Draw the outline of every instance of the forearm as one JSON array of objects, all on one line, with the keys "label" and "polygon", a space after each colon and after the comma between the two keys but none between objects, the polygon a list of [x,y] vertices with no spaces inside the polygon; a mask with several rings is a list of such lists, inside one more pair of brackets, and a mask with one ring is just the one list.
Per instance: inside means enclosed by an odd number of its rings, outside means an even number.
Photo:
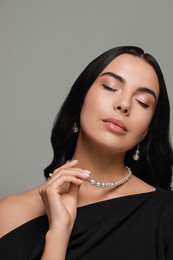
[{"label": "forearm", "polygon": [[49,230],[46,235],[45,245],[43,253],[41,260],[48,260],[46,259],[53,260],[65,260],[66,253],[70,235],[70,232],[62,229],[62,230],[55,231],[53,230]]}]

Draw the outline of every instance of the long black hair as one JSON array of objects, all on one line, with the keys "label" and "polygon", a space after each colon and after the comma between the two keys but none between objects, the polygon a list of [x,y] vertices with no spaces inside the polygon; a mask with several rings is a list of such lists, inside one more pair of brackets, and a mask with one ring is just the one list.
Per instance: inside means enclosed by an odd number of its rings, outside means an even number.
[{"label": "long black hair", "polygon": [[172,171],[173,153],[170,140],[170,135],[169,131],[170,125],[170,106],[164,78],[160,67],[154,57],[144,52],[141,48],[133,46],[121,46],[110,49],[99,56],[90,63],[79,76],[73,85],[58,114],[54,122],[51,137],[51,143],[53,148],[54,156],[52,162],[44,171],[46,179],[51,171],[52,172],[58,167],[63,164],[73,156],[75,150],[78,134],[73,133],[72,129],[75,122],[80,126],[80,114],[84,99],[87,92],[95,80],[109,63],[118,56],[125,53],[140,57],[150,64],[154,69],[158,78],[160,92],[154,115],[150,124],[149,130],[146,137],[140,144],[140,157],[139,161],[133,161],[133,155],[135,151],[135,147],[127,152],[125,158],[125,162],[132,170],[134,174],[151,185],[161,187],[169,190],[171,185]]}]

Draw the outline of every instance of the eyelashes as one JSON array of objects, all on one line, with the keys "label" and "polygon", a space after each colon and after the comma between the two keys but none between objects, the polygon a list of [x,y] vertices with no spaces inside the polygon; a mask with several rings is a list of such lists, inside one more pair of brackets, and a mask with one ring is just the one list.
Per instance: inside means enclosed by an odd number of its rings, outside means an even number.
[{"label": "eyelashes", "polygon": [[140,101],[136,99],[136,100],[142,107],[147,108],[150,106],[148,105],[147,104]]},{"label": "eyelashes", "polygon": [[[113,88],[110,87],[104,84],[102,84],[103,88],[107,90],[107,91],[114,92],[119,91],[117,89]],[[136,100],[140,106],[142,106],[144,108],[148,108],[149,106],[149,105],[145,103],[140,101],[141,100],[136,99]]]},{"label": "eyelashes", "polygon": [[102,84],[103,88],[107,90],[112,92],[116,92],[118,90],[113,88],[112,88],[104,84]]}]

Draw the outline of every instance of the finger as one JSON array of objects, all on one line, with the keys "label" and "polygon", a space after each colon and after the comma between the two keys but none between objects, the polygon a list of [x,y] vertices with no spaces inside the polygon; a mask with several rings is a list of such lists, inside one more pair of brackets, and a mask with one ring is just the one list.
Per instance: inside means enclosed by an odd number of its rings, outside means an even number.
[{"label": "finger", "polygon": [[48,183],[52,183],[55,179],[61,177],[59,176],[68,175],[74,176],[81,179],[86,180],[89,178],[91,172],[87,170],[83,170],[80,168],[65,168],[61,169],[58,173],[53,173],[55,174],[51,175],[48,181]]},{"label": "finger", "polygon": [[52,188],[55,188],[58,193],[60,193],[60,189],[63,184],[70,183],[70,184],[72,183],[76,185],[80,185],[82,182],[82,180],[81,179],[76,177],[77,176],[65,175],[61,175],[59,178],[54,180],[52,184],[51,183]]},{"label": "finger", "polygon": [[[72,176],[62,176],[62,177],[57,180],[57,179],[50,185],[45,188],[40,189],[40,195],[42,199],[45,206],[46,212],[53,216],[56,211],[58,213],[60,209],[63,209],[64,205],[63,206],[62,199],[60,193],[60,187],[66,182],[70,183],[72,186],[71,195],[71,200],[76,204],[76,202],[75,201],[78,193],[78,189],[77,186],[80,186],[82,182],[82,181]],[[72,195],[76,197],[73,199]],[[76,185],[76,190],[75,188]]]},{"label": "finger", "polygon": [[[67,169],[69,168],[63,168],[65,169],[61,169],[61,171],[55,174],[50,174],[50,176],[47,180],[41,187],[43,189],[45,188],[50,184],[56,179],[63,175],[68,175],[66,174],[70,175],[78,177],[78,178],[82,178],[83,177],[83,173],[82,175],[83,171],[81,169],[77,168],[78,169],[73,168]],[[84,178],[85,176],[87,177],[85,172],[84,174]]]},{"label": "finger", "polygon": [[73,161],[69,161],[67,162],[63,165],[57,168],[52,172],[54,173],[49,173],[49,177],[47,179],[49,180],[52,176],[56,174],[62,169],[63,169],[76,166],[78,164],[78,160],[71,160]]},{"label": "finger", "polygon": [[40,189],[40,193],[43,194],[45,193],[49,195],[53,194],[54,190],[57,194],[57,192],[60,193],[60,189],[63,184],[67,183],[71,183],[71,182],[77,185],[80,185],[82,182],[83,181],[75,176],[67,175],[62,175],[57,178],[56,178],[51,182],[47,182],[47,184],[42,186]]},{"label": "finger", "polygon": [[[52,176],[47,182],[47,183],[44,184],[44,188],[45,187],[49,185],[54,182],[55,179],[59,179],[62,176],[66,175],[73,176],[77,178],[82,180],[87,181],[90,175],[90,172],[86,170],[83,170],[79,168],[75,169],[77,168],[72,168],[68,169],[62,169],[59,173]],[[61,184],[60,194],[63,194],[68,192],[69,191],[70,183],[67,183],[67,182],[62,185]]]},{"label": "finger", "polygon": [[80,186],[81,185],[76,185],[72,183],[70,183],[69,193],[68,191],[69,195],[71,195],[74,199],[76,202],[78,197]]},{"label": "finger", "polygon": [[53,173],[55,173],[62,169],[76,166],[78,164],[78,160],[71,160],[73,161],[69,161],[64,164],[56,169],[55,169]]}]

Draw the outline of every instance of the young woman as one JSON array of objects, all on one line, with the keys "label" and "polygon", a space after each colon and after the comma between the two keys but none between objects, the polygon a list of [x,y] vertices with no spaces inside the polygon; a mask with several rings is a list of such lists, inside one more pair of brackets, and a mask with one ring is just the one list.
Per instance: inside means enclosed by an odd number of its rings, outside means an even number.
[{"label": "young woman", "polygon": [[141,48],[130,46],[124,46],[111,49],[101,55],[89,64],[73,85],[54,123],[51,139],[54,153],[53,161],[45,170],[45,176],[47,180],[44,184],[34,189],[21,194],[2,199],[0,203],[0,259],[10,259],[23,260],[28,259],[57,260],[78,260],[113,259],[124,260],[128,259],[139,260],[173,260],[173,194],[171,190],[172,165],[173,155],[169,137],[170,108],[164,79],[160,68],[156,60],[150,54],[145,54]]}]

